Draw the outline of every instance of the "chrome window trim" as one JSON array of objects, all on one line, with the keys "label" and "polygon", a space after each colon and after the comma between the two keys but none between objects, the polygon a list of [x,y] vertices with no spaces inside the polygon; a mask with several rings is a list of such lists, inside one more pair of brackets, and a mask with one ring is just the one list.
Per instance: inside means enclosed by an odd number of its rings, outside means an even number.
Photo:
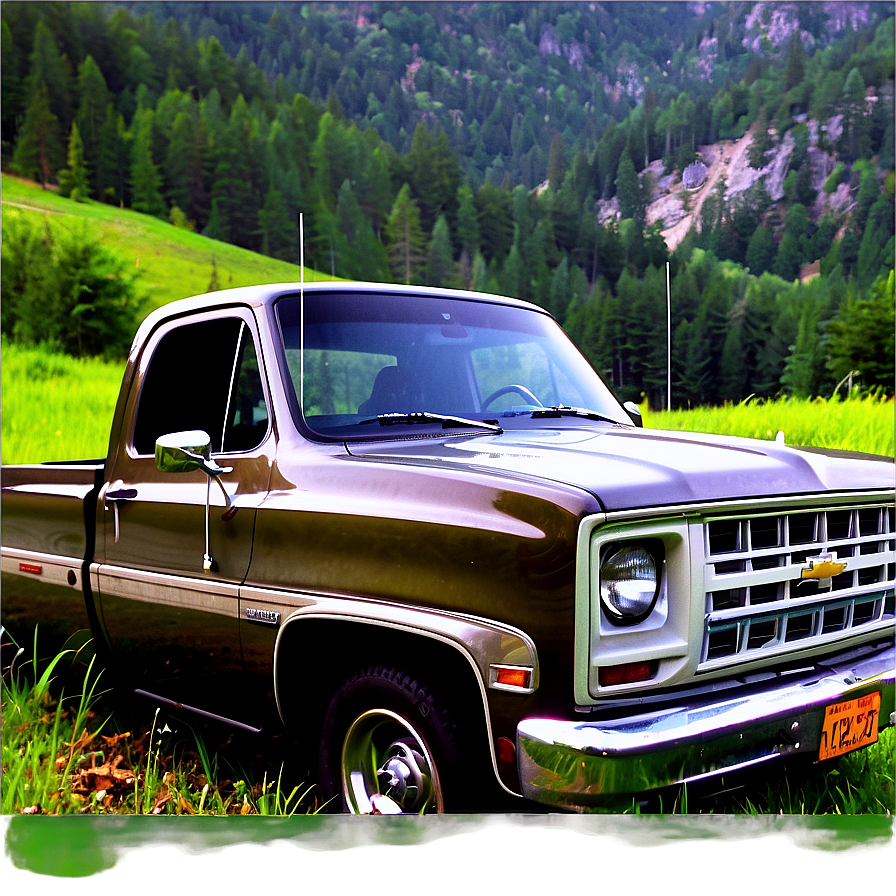
[{"label": "chrome window trim", "polygon": [[[271,437],[273,430],[273,411],[265,359],[260,347],[260,335],[252,308],[247,305],[237,304],[201,309],[177,317],[164,319],[145,336],[135,367],[135,373],[129,388],[126,407],[126,418],[130,421],[127,432],[122,432],[122,440],[126,455],[130,460],[154,458],[154,454],[141,454],[136,451],[133,442],[140,399],[148,368],[161,340],[170,332],[183,326],[226,318],[238,319],[242,325],[237,340],[234,359],[234,375],[244,329],[248,329],[254,343],[264,397],[269,412],[267,430],[258,445],[251,449],[243,451],[215,452],[215,457],[250,456],[259,451]],[[232,396],[228,393],[228,407]]]}]

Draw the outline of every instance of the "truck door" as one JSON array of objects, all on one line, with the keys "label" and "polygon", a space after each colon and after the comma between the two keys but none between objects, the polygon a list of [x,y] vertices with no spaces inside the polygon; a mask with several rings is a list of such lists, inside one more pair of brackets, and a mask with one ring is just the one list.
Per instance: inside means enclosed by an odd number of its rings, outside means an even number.
[{"label": "truck door", "polygon": [[[266,381],[253,317],[249,309],[233,308],[167,322],[148,338],[129,394],[117,448],[110,458],[106,484],[99,497],[104,531],[95,574],[106,631],[121,667],[134,677],[134,685],[152,695],[255,727],[254,708],[243,697],[238,590],[250,563],[256,509],[268,490],[275,443]],[[201,470],[176,474],[160,472],[155,465],[155,442],[161,435],[199,429],[210,435],[212,458],[231,471],[219,477],[232,505],[228,509],[221,487]]]}]

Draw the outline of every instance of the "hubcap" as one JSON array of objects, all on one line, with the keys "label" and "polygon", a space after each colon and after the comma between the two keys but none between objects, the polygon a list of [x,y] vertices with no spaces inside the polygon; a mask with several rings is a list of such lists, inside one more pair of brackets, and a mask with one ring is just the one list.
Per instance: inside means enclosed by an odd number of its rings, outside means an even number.
[{"label": "hubcap", "polygon": [[432,758],[422,738],[406,720],[390,710],[376,709],[365,712],[354,721],[346,734],[342,754],[342,773],[343,791],[349,811],[358,814],[380,813],[385,805],[390,805],[405,813],[442,812],[443,799],[438,777]]}]

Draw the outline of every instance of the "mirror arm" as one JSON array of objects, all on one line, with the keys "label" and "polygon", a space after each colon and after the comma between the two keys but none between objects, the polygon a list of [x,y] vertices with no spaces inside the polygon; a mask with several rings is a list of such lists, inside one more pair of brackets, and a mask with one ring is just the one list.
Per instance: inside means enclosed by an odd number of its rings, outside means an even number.
[{"label": "mirror arm", "polygon": [[226,507],[231,508],[231,499],[219,477],[220,474],[232,473],[233,467],[222,467],[213,460],[206,458],[202,455],[183,449],[185,454],[192,460],[196,462],[198,466],[202,470],[217,483],[221,490],[224,497]]},{"label": "mirror arm", "polygon": [[[232,504],[231,499],[226,490],[219,476],[215,473],[209,473],[210,477],[217,483],[221,490],[223,495],[226,507],[230,509]],[[221,472],[227,473],[232,471],[232,468],[222,468]]]}]

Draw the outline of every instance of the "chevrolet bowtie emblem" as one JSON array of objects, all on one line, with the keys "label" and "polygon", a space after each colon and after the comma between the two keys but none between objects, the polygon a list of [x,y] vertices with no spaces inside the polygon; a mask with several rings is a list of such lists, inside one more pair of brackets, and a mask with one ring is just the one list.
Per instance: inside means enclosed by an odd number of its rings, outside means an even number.
[{"label": "chevrolet bowtie emblem", "polygon": [[817,580],[820,588],[830,588],[832,578],[847,569],[847,562],[838,561],[835,553],[823,553],[817,556],[807,558],[808,566],[801,569],[801,580]]}]

